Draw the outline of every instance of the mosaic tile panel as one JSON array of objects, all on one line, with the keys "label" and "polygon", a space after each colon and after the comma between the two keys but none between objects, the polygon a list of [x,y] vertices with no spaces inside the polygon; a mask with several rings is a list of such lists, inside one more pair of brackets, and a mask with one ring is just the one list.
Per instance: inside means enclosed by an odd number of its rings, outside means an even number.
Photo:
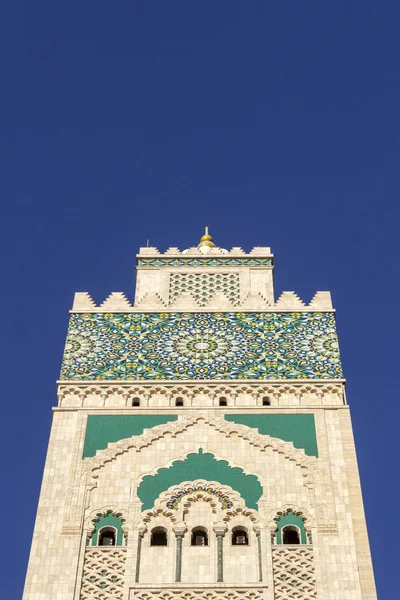
[{"label": "mosaic tile panel", "polygon": [[251,379],[333,379],[342,377],[334,314],[310,312],[306,313],[161,313],[71,314],[61,374],[61,380],[120,380]]},{"label": "mosaic tile panel", "polygon": [[235,258],[229,257],[225,258],[221,257],[215,258],[185,258],[138,258],[138,267],[144,267],[187,266],[191,267],[228,266],[248,266],[253,267],[272,266],[272,258],[259,258],[239,257]]},{"label": "mosaic tile panel", "polygon": [[195,273],[171,273],[170,280],[169,299],[171,303],[176,300],[183,294],[191,294],[198,302],[203,307],[217,292],[221,292],[235,305],[240,302],[240,286],[239,273],[230,272],[226,273],[221,272],[215,273]]}]

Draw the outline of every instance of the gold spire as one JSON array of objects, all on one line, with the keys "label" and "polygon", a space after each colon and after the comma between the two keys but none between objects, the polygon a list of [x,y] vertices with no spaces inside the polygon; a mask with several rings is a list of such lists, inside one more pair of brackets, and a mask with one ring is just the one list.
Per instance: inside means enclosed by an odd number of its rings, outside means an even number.
[{"label": "gold spire", "polygon": [[213,243],[213,239],[209,234],[208,229],[208,225],[205,228],[205,233],[201,238],[198,247],[199,248],[206,246],[213,248],[216,245]]}]

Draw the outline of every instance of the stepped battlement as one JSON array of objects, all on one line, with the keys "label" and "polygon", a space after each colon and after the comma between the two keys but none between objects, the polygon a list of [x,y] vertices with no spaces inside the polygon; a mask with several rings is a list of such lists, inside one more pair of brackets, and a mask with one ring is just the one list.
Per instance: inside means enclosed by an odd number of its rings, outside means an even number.
[{"label": "stepped battlement", "polygon": [[230,299],[228,295],[222,291],[218,291],[203,302],[190,292],[178,295],[175,299],[171,299],[170,303],[165,302],[159,294],[149,292],[145,294],[134,304],[129,301],[123,292],[113,292],[98,306],[88,292],[76,292],[71,312],[86,313],[153,312],[175,311],[196,312],[258,311],[285,312],[333,312],[330,291],[317,291],[308,305],[293,291],[284,291],[273,304],[260,293],[249,293],[243,298],[234,303]]}]

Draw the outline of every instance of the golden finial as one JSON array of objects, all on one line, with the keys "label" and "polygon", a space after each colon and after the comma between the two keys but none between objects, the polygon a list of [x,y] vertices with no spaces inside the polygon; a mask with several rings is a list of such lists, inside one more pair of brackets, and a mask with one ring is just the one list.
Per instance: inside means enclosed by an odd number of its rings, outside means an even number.
[{"label": "golden finial", "polygon": [[206,246],[213,248],[216,245],[213,242],[213,238],[209,235],[208,226],[206,226],[205,229],[205,233],[201,238],[198,247],[199,248]]}]

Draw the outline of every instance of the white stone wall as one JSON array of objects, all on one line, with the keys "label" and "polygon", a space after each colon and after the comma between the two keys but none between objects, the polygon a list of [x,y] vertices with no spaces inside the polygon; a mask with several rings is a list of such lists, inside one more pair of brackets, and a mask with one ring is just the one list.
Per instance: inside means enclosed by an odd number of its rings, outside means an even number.
[{"label": "white stone wall", "polygon": [[[125,598],[135,586],[137,529],[143,517],[136,491],[142,477],[185,457],[200,448],[259,478],[264,490],[257,517],[263,530],[262,557],[265,600],[273,600],[271,551],[268,540],[273,515],[284,506],[297,506],[310,516],[315,560],[315,574],[319,600],[376,600],[348,407],[342,404],[323,407],[317,395],[309,391],[305,397],[309,407],[291,406],[287,403],[266,408],[281,413],[312,412],[315,416],[319,453],[319,458],[308,457],[288,443],[258,434],[256,430],[223,420],[223,412],[248,412],[248,406],[204,409],[194,407],[181,410],[161,407],[154,399],[153,411],[179,414],[179,420],[144,432],[130,443],[116,442],[90,459],[81,460],[88,407],[79,407],[59,408],[55,412],[28,571],[24,600],[78,600],[80,596],[80,578],[82,574],[86,536],[90,528],[90,516],[100,509],[115,508],[124,514],[128,536]],[[183,539],[182,585],[215,584],[216,554],[216,539],[212,528],[216,515],[200,516],[195,510],[202,510],[200,504],[186,516],[188,530]],[[174,585],[175,537],[169,520],[169,547],[149,548],[149,523],[143,540],[139,585]],[[224,586],[251,586],[258,583],[255,530],[248,524],[250,543],[248,547],[232,547],[227,532],[224,539]],[[124,398],[118,391],[104,398],[93,391],[84,398],[92,398],[94,414],[144,414],[147,410],[105,405],[107,398]],[[211,530],[209,548],[191,548],[189,530],[198,518]],[[227,526],[228,532],[242,517],[236,517]],[[158,523],[165,523],[166,516],[160,516]]]}]

